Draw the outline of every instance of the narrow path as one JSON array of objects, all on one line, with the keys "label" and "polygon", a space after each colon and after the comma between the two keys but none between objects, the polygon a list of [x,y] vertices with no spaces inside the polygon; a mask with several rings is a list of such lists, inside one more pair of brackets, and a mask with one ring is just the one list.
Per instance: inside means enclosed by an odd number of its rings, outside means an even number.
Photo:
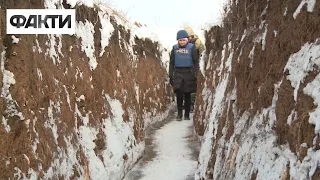
[{"label": "narrow path", "polygon": [[[197,159],[199,152],[198,142],[193,138],[193,121],[189,120],[175,121],[176,112],[170,112],[168,118],[161,122],[155,123],[148,128],[146,132],[146,147],[144,156],[141,159],[130,172],[129,171],[124,179],[125,180],[189,180],[194,179],[194,174],[197,164]],[[191,116],[191,120],[193,116],[192,113]]]}]

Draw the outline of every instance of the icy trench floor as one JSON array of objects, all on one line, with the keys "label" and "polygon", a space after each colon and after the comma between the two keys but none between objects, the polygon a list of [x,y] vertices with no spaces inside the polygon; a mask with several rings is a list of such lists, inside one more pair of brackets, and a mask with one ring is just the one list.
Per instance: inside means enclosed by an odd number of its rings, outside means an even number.
[{"label": "icy trench floor", "polygon": [[170,112],[168,118],[161,122],[156,123],[147,128],[145,142],[146,146],[144,155],[136,165],[128,172],[124,178],[124,180],[189,180],[194,179],[194,175],[197,165],[197,160],[199,152],[199,144],[193,134],[193,113],[189,115],[191,120],[176,121],[175,116],[176,118],[176,112]]}]

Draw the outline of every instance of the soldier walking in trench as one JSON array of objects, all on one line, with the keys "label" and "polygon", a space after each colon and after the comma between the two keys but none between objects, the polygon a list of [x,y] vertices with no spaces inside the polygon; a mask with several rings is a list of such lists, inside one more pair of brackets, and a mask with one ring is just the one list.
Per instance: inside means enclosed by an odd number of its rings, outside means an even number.
[{"label": "soldier walking in trench", "polygon": [[184,120],[190,120],[191,94],[192,93],[196,92],[197,86],[197,81],[196,77],[199,70],[199,57],[195,46],[191,43],[189,43],[189,37],[188,33],[184,30],[177,31],[177,39],[178,43],[173,46],[170,57],[169,72],[170,84],[172,85],[173,89],[176,94],[177,101],[178,113],[177,119],[182,121],[183,102],[185,107]]},{"label": "soldier walking in trench", "polygon": [[[196,48],[198,55],[199,58],[201,54],[204,50],[204,46],[202,42],[199,38],[198,35],[196,35],[191,27],[187,27],[183,28],[185,29],[189,36],[189,43],[195,44],[194,45]],[[194,110],[195,101],[196,97],[196,92],[192,92],[194,93],[191,93],[191,103],[190,112],[193,112]]]}]

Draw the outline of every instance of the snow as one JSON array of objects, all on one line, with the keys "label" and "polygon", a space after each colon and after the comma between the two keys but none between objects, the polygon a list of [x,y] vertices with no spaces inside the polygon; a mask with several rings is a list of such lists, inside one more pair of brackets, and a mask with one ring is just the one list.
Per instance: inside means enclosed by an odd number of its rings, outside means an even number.
[{"label": "snow", "polygon": [[[98,14],[101,24],[100,32],[101,34],[101,49],[99,55],[100,57],[104,54],[105,50],[109,43],[110,38],[115,30],[113,26],[110,21],[110,16],[114,16],[117,24],[122,25],[126,31],[130,30],[130,42],[123,42],[125,47],[121,46],[123,40],[121,36],[119,39],[119,43],[121,50],[126,49],[126,51],[129,51],[133,61],[136,61],[137,59],[133,50],[133,46],[136,45],[134,41],[134,37],[138,37],[143,39],[148,38],[155,42],[160,42],[164,44],[159,44],[159,52],[161,53],[161,57],[159,57],[163,63],[163,65],[168,71],[169,51],[171,50],[172,44],[169,45],[167,42],[170,42],[176,38],[174,38],[170,41],[163,41],[163,37],[168,37],[168,33],[165,34],[157,28],[153,27],[149,27],[141,24],[137,22],[133,23],[124,16],[112,8],[109,3],[99,1],[89,0],[84,1],[72,0],[67,0],[67,3],[73,7],[77,4],[79,5],[83,4],[89,7],[96,6],[99,10]],[[89,65],[92,71],[96,68],[98,63],[94,54],[95,50],[94,43],[94,27],[92,23],[87,21],[83,22],[76,22],[76,35],[81,41],[81,50],[86,53],[86,54],[89,59]],[[48,44],[49,47],[50,57],[55,60],[58,56],[54,49],[55,43],[54,39],[52,35]],[[45,8],[56,8],[56,4],[60,3],[56,0],[45,0]],[[171,34],[175,37],[176,30]],[[58,52],[61,47],[60,43],[58,46]],[[158,36],[161,32],[162,36]],[[170,32],[174,30],[171,28]],[[61,42],[61,36],[60,39]]]},{"label": "snow", "polygon": [[[205,87],[202,92],[202,97],[208,105],[206,117],[208,117],[208,125],[204,137],[197,170],[197,178],[204,175],[211,156],[212,147],[216,146],[218,154],[214,169],[214,178],[218,180],[218,174],[228,168],[223,165],[223,159],[221,154],[225,154],[230,160],[230,166],[234,166],[237,179],[250,179],[252,173],[258,172],[257,179],[279,179],[289,161],[290,167],[290,172],[292,179],[304,179],[311,176],[320,161],[320,152],[309,147],[307,155],[301,163],[287,145],[277,146],[276,141],[277,137],[273,129],[276,121],[275,110],[278,98],[278,90],[281,85],[282,81],[277,82],[274,86],[272,104],[255,115],[245,112],[241,117],[237,117],[237,110],[235,106],[233,110],[235,118],[235,132],[229,141],[225,141],[226,127],[222,131],[222,138],[214,141],[217,132],[218,120],[226,104],[230,105],[230,100],[237,101],[235,87],[233,93],[225,97],[225,93],[228,82],[228,74],[232,67],[232,51],[226,62],[221,64],[218,70],[221,81],[214,92],[210,92],[208,82],[204,81]],[[103,120],[101,125],[106,141],[106,147],[101,153],[104,158],[100,159],[94,150],[96,146],[94,142],[99,131],[99,127],[92,127],[90,111],[84,117],[76,106],[76,115],[84,124],[78,128],[80,145],[84,150],[90,171],[90,179],[100,179],[104,176],[110,179],[121,179],[127,169],[142,155],[144,144],[140,143],[131,150],[127,149],[135,140],[132,129],[134,116],[132,115],[129,122],[123,122],[122,117],[124,110],[119,100],[112,98],[108,95],[104,95],[112,110],[112,117]],[[196,162],[187,159],[190,155],[186,147],[186,143],[183,138],[186,134],[186,130],[192,121],[184,121],[180,122],[173,122],[163,127],[156,135],[158,157],[144,169],[145,179],[185,179],[185,176],[193,172],[196,168]],[[284,70],[290,73],[286,76],[294,90],[294,100],[297,101],[300,86],[311,71],[315,71],[320,65],[320,51],[318,43],[307,43],[296,53],[291,55]],[[91,69],[95,69],[97,65],[94,46],[93,25],[88,22],[78,22],[77,36],[81,39],[81,49],[88,56]],[[320,110],[319,106],[320,100],[320,75],[318,75],[303,88],[303,93],[313,98],[316,108],[310,112],[309,123],[314,124],[316,135],[320,130]],[[68,146],[68,153],[64,154],[60,166],[64,168],[59,172],[68,178],[72,177],[72,166],[81,167],[75,155],[80,148],[71,144],[72,135],[64,139]],[[101,31],[101,47],[100,56],[104,55],[107,46],[114,29],[105,11],[100,11],[99,16],[102,25]],[[162,38],[157,37],[155,31],[148,27],[134,28],[129,42],[124,44],[123,50],[133,54],[134,37],[151,37],[152,40],[157,41]],[[1,96],[8,100],[12,100],[9,89],[15,82],[13,74],[3,67],[4,55],[1,53],[1,70],[6,78]],[[59,136],[56,127],[52,126],[53,109],[58,109],[58,104],[54,105],[52,101],[48,110],[49,118],[45,126],[51,129],[55,139]],[[54,59],[58,58],[61,44],[56,45],[56,37],[51,36],[49,42],[49,56]],[[305,4],[309,12],[313,12],[316,0],[302,0],[292,17],[296,18]],[[162,119],[166,113],[154,116],[155,108],[148,113],[144,113],[145,126]],[[262,22],[260,28],[263,32],[257,36],[256,42],[262,42],[262,49],[265,49],[267,29],[267,25]],[[167,65],[169,57],[170,46],[162,45],[160,49],[162,53],[161,60]],[[210,61],[214,54],[210,51],[208,66],[204,67],[204,54],[200,61],[200,68],[202,73],[211,66]],[[297,119],[297,113],[293,108],[286,122],[290,125]],[[251,60],[250,67],[252,67],[255,44],[249,55]],[[137,83],[134,88],[139,101],[139,85]],[[66,96],[70,108],[70,102],[69,95],[64,85]],[[15,169],[17,177],[22,176],[20,169]],[[44,176],[48,178],[55,176],[48,171]],[[34,152],[36,152],[38,140],[34,139]],[[10,128],[3,119],[2,123],[9,132]],[[76,0],[68,0],[72,7],[76,4]],[[128,162],[123,160],[124,153],[129,156]],[[84,177],[85,169],[79,170],[82,178]],[[247,32],[244,32],[241,42],[247,37]],[[37,72],[39,79],[43,78],[40,70]],[[278,30],[273,30],[274,36],[278,36]],[[228,73],[222,74],[224,68],[228,68]],[[202,105],[198,108],[204,111],[206,106]],[[238,142],[235,138],[243,133]],[[82,72],[77,70],[77,75],[82,76]],[[86,100],[83,95],[77,100]],[[60,164],[55,160],[53,167]],[[307,144],[303,142],[302,147],[307,148]],[[222,55],[224,60],[226,45]],[[116,77],[121,78],[119,70]],[[284,15],[288,14],[286,7]],[[31,169],[29,174],[35,174]],[[93,4],[86,2],[89,7]],[[266,7],[262,14],[266,13]],[[42,51],[39,46],[38,51]],[[249,123],[250,127],[246,129]]]},{"label": "snow", "polygon": [[224,65],[223,60],[224,62],[225,54],[226,52],[228,47],[226,46],[228,45],[224,45],[223,48],[223,49],[221,53],[221,60],[220,67],[217,69],[218,73],[219,71],[218,76],[221,77],[223,71]]},{"label": "snow", "polygon": [[21,38],[18,38],[13,35],[11,36],[12,40],[12,43],[15,44],[19,43],[20,39]]},{"label": "snow", "polygon": [[29,180],[33,180],[37,179],[38,175],[38,173],[33,170],[34,169],[29,168],[28,173]]},{"label": "snow", "polygon": [[[314,105],[317,106],[315,109],[310,112],[309,113],[310,118],[309,119],[309,123],[315,125],[315,134],[316,134],[320,133],[320,120],[319,122],[320,116],[320,74],[318,74],[313,81],[307,84],[307,85],[303,90],[304,94],[311,96],[314,100]],[[320,60],[319,62],[320,56],[319,57],[318,55],[318,61],[317,65],[318,67],[318,71],[320,68]],[[320,55],[320,53],[318,54]]]},{"label": "snow", "polygon": [[201,55],[200,57],[199,64],[200,72],[201,72],[204,77],[205,75],[205,69],[206,71],[205,62],[206,58],[207,60],[206,50],[204,50]]},{"label": "snow", "polygon": [[247,35],[247,30],[245,29],[241,38],[240,42],[241,44]]},{"label": "snow", "polygon": [[39,80],[41,80],[42,82],[43,78],[42,73],[40,69],[38,67],[37,69],[37,73]]},{"label": "snow", "polygon": [[[95,154],[93,150],[95,146],[93,142],[97,133],[97,131],[93,129],[89,129],[88,127],[81,127],[80,133],[82,134],[82,146],[86,149],[85,153],[89,162],[90,176],[93,179],[104,179],[108,176],[108,179],[121,179],[124,175],[125,172],[128,167],[133,165],[141,155],[143,151],[144,147],[144,143],[138,143],[134,137],[132,116],[130,117],[131,121],[127,122],[127,123],[123,121],[122,116],[124,112],[122,105],[119,100],[113,99],[109,95],[104,95],[111,108],[112,116],[111,118],[105,119],[103,121],[103,125],[102,130],[106,138],[105,140],[106,144],[104,150],[100,153],[102,153],[103,161],[100,160]],[[124,154],[128,156],[128,163],[123,158]],[[133,146],[130,151],[130,147],[133,143],[137,143],[137,145]]]},{"label": "snow", "polygon": [[70,100],[70,96],[68,91],[65,85],[63,85],[66,95],[68,105],[70,110],[71,110],[71,105],[70,102],[71,104]]},{"label": "snow", "polygon": [[[122,105],[119,100],[111,98],[108,94],[104,94],[105,100],[105,108],[110,107],[111,116],[101,120],[102,124],[95,126],[91,123],[92,120],[90,111],[83,115],[78,108],[77,103],[75,103],[75,124],[78,125],[78,120],[83,121],[79,127],[75,126],[75,134],[65,134],[63,138],[67,147],[66,151],[57,146],[57,148],[54,153],[54,158],[49,168],[44,174],[44,179],[52,179],[53,177],[62,176],[68,179],[74,175],[74,167],[79,173],[80,179],[84,179],[87,174],[85,169],[88,168],[89,175],[91,179],[114,179],[121,179],[124,175],[134,164],[141,156],[145,146],[144,141],[140,142],[137,141],[134,135],[134,124],[135,114],[133,110],[128,109],[129,113],[129,122],[124,122],[122,117],[124,112]],[[56,141],[59,136],[57,132],[57,125],[58,123],[53,114],[59,113],[59,103],[50,102],[50,106],[48,110],[48,119],[44,126],[53,132],[53,136]],[[102,132],[105,142],[105,146],[96,153],[96,142],[99,132]],[[36,137],[33,142],[33,151],[37,159],[38,134],[36,133],[35,126],[37,119],[33,119],[33,130],[36,134]],[[163,119],[167,112],[154,117],[148,115],[150,123],[161,118]],[[77,155],[80,150],[84,153],[85,165],[80,164],[78,155]],[[84,95],[80,95],[76,100],[77,102],[81,101],[85,101],[86,97]],[[39,175],[29,168],[29,172],[34,178]],[[73,144],[74,139],[78,140],[80,144]],[[128,159],[124,160],[124,155],[127,155]],[[39,170],[42,170],[41,165]]]},{"label": "snow", "polygon": [[39,45],[38,39],[36,39],[36,48],[38,49],[38,53],[42,53],[42,50],[40,46]]},{"label": "snow", "polygon": [[[54,177],[62,176],[67,179],[70,179],[74,174],[74,170],[78,171],[80,175],[84,172],[82,165],[78,162],[77,156],[77,151],[79,151],[79,145],[72,145],[71,142],[71,137],[66,134],[63,138],[64,141],[67,147],[67,149],[62,148],[58,147],[57,148],[53,153],[54,158],[51,162],[50,166],[46,172],[44,172],[44,179],[51,179]],[[39,167],[40,171],[42,170],[42,167]],[[35,178],[37,175],[35,172],[34,174]]]},{"label": "snow", "polygon": [[[73,8],[78,2],[80,6],[80,2],[81,4],[89,1],[85,1],[73,0],[67,0],[66,2]],[[88,3],[88,5],[89,5],[89,4]]]},{"label": "snow", "polygon": [[59,120],[58,120],[54,117],[54,113],[56,113],[60,114],[60,102],[54,102],[50,100],[49,102],[48,113],[48,118],[44,125],[44,127],[51,130],[54,138],[54,142],[58,145],[58,139],[59,135],[58,132],[58,128],[57,124],[59,124]]},{"label": "snow", "polygon": [[84,116],[82,116],[82,115],[78,108],[77,104],[75,104],[75,111],[77,116],[83,123],[83,125],[78,127],[79,139],[85,158],[87,163],[84,165],[87,166],[90,170],[90,174],[91,178],[96,179],[99,175],[102,176],[108,177],[108,175],[102,161],[97,156],[94,151],[95,145],[94,141],[96,138],[97,133],[98,135],[98,130],[92,127],[88,126],[89,120],[89,113]]},{"label": "snow", "polygon": [[167,70],[165,71],[169,72],[169,62],[170,58],[169,53],[171,51],[171,47],[163,45],[160,42],[159,47],[159,51],[161,54],[161,62],[163,63],[162,66]]},{"label": "snow", "polygon": [[[104,163],[108,168],[109,174],[109,179],[119,179],[123,177],[124,167],[120,166],[125,163],[123,157],[126,154],[130,154],[126,150],[131,143],[127,144],[127,139],[134,140],[135,138],[132,130],[133,128],[133,123],[132,121],[128,123],[123,122],[122,116],[124,112],[122,108],[122,104],[118,100],[114,100],[107,96],[105,97],[110,104],[111,108],[111,112],[113,113],[113,117],[110,119],[106,119],[104,123],[105,129],[104,127],[104,132],[106,136],[106,144],[107,152],[103,153]],[[97,179],[94,176],[93,179]]]},{"label": "snow", "polygon": [[[221,168],[223,165],[223,160],[222,162],[223,156],[220,155],[223,153],[225,153],[223,148],[218,148],[216,154],[217,154],[216,159],[217,157],[217,160],[213,168],[214,179],[219,179],[218,173],[219,174],[223,172],[223,168]],[[227,135],[227,129],[225,126],[222,130],[222,138],[219,139],[217,145],[218,143],[218,147],[221,147],[226,144],[226,140],[225,139]],[[236,89],[234,88],[232,92],[227,95],[228,99],[236,99],[236,94],[235,94]],[[229,144],[227,155],[228,156],[232,155],[231,154],[231,150],[230,146],[232,146],[232,144]],[[228,107],[230,106],[231,102],[232,101],[228,101]],[[212,172],[212,168],[210,171]],[[228,113],[228,112],[226,113],[227,115]],[[229,111],[229,109],[227,110]]]},{"label": "snow", "polygon": [[286,6],[285,11],[283,15],[284,16],[288,15],[287,14],[288,8]]},{"label": "snow", "polygon": [[[102,9],[104,9],[112,15],[115,16],[117,23],[121,24],[127,30],[129,29],[131,33],[130,35],[130,39],[129,43],[125,43],[125,49],[130,51],[130,54],[133,55],[135,54],[132,47],[136,45],[134,41],[134,37],[138,37],[139,38],[144,39],[148,38],[154,42],[159,42],[158,46],[161,57],[159,57],[163,63],[163,65],[167,70],[168,72],[169,66],[169,53],[172,49],[172,45],[176,42],[175,37],[177,29],[167,29],[165,28],[148,26],[144,24],[140,24],[139,22],[131,22],[128,20],[124,20],[124,18],[122,17],[118,17],[118,15],[114,13],[114,10],[109,7],[105,7]],[[133,60],[137,60],[135,56],[133,56]],[[120,41],[119,44],[121,44]]]},{"label": "snow", "polygon": [[302,142],[301,147],[308,148],[307,143],[303,143]]},{"label": "snow", "polygon": [[173,121],[167,124],[155,133],[155,142],[156,146],[155,150],[157,154],[155,158],[144,166],[142,170],[143,178],[140,180],[161,180],[165,179],[184,180],[189,176],[187,175],[193,175],[197,165],[196,161],[192,160],[192,153],[188,146],[188,140],[186,137],[188,134],[189,127],[193,124],[191,120],[187,121]]},{"label": "snow", "polygon": [[297,118],[297,112],[293,109],[287,119],[287,124],[289,125],[293,124],[291,123],[294,122]]},{"label": "snow", "polygon": [[59,0],[45,0],[44,3],[45,8],[48,9],[56,9],[56,5],[54,5],[58,3],[56,2]]},{"label": "snow", "polygon": [[249,57],[250,61],[250,68],[252,68],[254,59],[254,55],[255,45],[256,45],[254,42],[254,45],[251,50],[248,57]]},{"label": "snow", "polygon": [[[251,121],[253,121],[252,124],[246,132],[242,137],[240,141],[241,143],[237,155],[235,163],[236,165],[236,172],[235,176],[239,179],[250,179],[251,175],[252,174],[257,171],[258,172],[257,179],[280,179],[281,174],[284,169],[287,161],[285,157],[280,156],[279,158],[276,158],[274,150],[277,138],[274,132],[269,129],[265,129],[265,128],[259,124],[262,124],[265,116],[268,112],[268,109],[262,114],[257,114]],[[244,119],[240,118],[239,122],[249,120],[246,116],[243,116]]]},{"label": "snow", "polygon": [[264,31],[256,36],[255,40],[253,41],[262,45],[262,50],[265,50],[266,40],[267,30],[268,24],[266,24],[266,20],[263,20],[259,26],[259,29],[262,30],[264,29]]},{"label": "snow", "polygon": [[110,17],[106,12],[100,11],[98,12],[98,16],[99,16],[102,28],[100,28],[101,38],[101,46],[100,57],[102,56],[105,51],[105,47],[108,46],[109,42],[109,38],[112,36],[114,29],[114,28],[110,21]]},{"label": "snow", "polygon": [[243,51],[243,47],[242,46],[238,57],[237,60],[238,64],[240,62],[240,58],[242,55]]},{"label": "snow", "polygon": [[10,166],[10,160],[7,160],[5,163],[5,164],[7,168],[9,164]]},{"label": "snow", "polygon": [[[58,34],[54,35],[50,34],[49,33],[47,42],[44,44],[48,47],[45,53],[45,55],[50,57],[53,61],[54,64],[57,64],[58,61],[59,65],[61,62],[58,54],[60,52],[60,54],[62,54],[61,51],[62,45],[61,38],[62,38],[61,34]],[[60,39],[59,40],[59,44],[57,45],[56,42],[56,38]],[[56,48],[56,45],[58,49],[58,53],[57,52],[55,46]],[[39,49],[38,51],[40,52]]]},{"label": "snow", "polygon": [[[25,169],[23,173],[18,167],[15,167],[15,176],[19,179],[27,176],[34,180],[38,178],[40,171],[43,179],[54,179],[62,177],[68,179],[73,178],[75,171],[80,175],[79,179],[85,179],[86,175],[86,168],[88,168],[91,179],[121,179],[124,175],[142,155],[145,146],[144,142],[135,138],[134,133],[134,123],[138,117],[135,110],[129,108],[124,109],[120,101],[116,99],[111,98],[108,94],[104,94],[106,111],[110,109],[110,117],[102,119],[93,119],[90,111],[86,112],[78,107],[77,103],[71,106],[71,98],[66,85],[61,84],[58,79],[54,79],[56,87],[60,90],[56,101],[49,99],[49,106],[47,110],[44,106],[38,110],[40,114],[44,114],[48,117],[43,124],[39,124],[40,120],[35,117],[30,120],[30,131],[32,132],[31,147],[34,158],[38,160],[39,164],[34,164],[33,168]],[[94,27],[91,21],[76,22],[76,36],[79,40],[80,44],[80,48],[88,58],[91,70],[94,70],[98,65],[94,43]],[[12,97],[10,93],[10,86],[15,85],[15,78],[13,73],[5,69],[6,60],[4,50],[1,54],[1,71],[3,75],[3,86],[1,90],[1,96],[4,100],[7,106],[6,113],[9,116],[16,116],[23,120],[24,118],[17,103]],[[35,43],[32,48],[33,52],[42,53],[56,65],[61,65],[60,57],[63,57],[62,50],[62,36],[58,35],[48,35],[45,44],[40,44],[36,38]],[[101,49],[98,55],[103,56],[106,48],[110,42],[110,38],[114,32],[114,28],[108,15],[109,9],[99,5],[100,9],[98,13],[101,23],[100,34],[101,32]],[[52,160],[46,164],[45,169],[42,166],[42,161],[39,157],[40,137],[36,127],[45,127],[47,132],[51,137],[55,144],[50,150],[52,153]],[[147,37],[156,42],[160,37],[153,37],[156,33],[149,27],[133,29],[129,41],[124,43],[123,50],[133,57],[129,60],[137,60],[133,50],[135,36],[143,38]],[[60,134],[61,128],[65,128],[60,109],[61,105],[66,106],[73,112],[75,124],[74,129],[64,134]],[[168,114],[169,109],[162,113],[158,113],[156,107],[152,108],[148,111],[144,109],[143,119],[145,123],[141,128],[146,127],[152,123],[163,120]],[[168,52],[172,49],[160,44],[158,49],[161,53],[161,57],[157,57],[163,62],[163,66],[168,68],[167,64],[169,59]],[[59,0],[45,0],[45,7],[53,9],[62,7]],[[106,144],[98,153],[96,152],[97,146],[95,142],[101,133]],[[71,58],[69,58],[71,67],[76,71],[76,80],[83,79],[83,72],[77,67],[73,67]],[[192,161],[184,161],[193,164],[189,167],[182,167],[186,172],[191,173],[196,167],[196,162]],[[6,117],[2,117],[2,124],[8,133],[12,128],[8,125]],[[44,80],[42,69],[36,68],[36,76],[40,81]],[[134,86],[136,93],[136,97],[139,102],[139,96],[146,96],[140,93],[139,83]],[[129,122],[124,122],[122,117],[125,111],[129,111]],[[79,0],[66,0],[73,8]],[[82,3],[88,6],[93,6],[93,1],[83,1]],[[82,95],[75,100],[78,101],[85,101],[86,97]],[[19,39],[12,35],[12,43],[18,43]],[[153,98],[154,106],[164,106]],[[66,104],[62,104],[61,96],[66,96]],[[157,91],[161,87],[158,85],[149,91]],[[126,101],[128,94],[124,89],[124,97]],[[120,71],[117,70],[117,77],[121,78]],[[178,148],[185,147],[183,143],[176,147]],[[31,157],[23,156],[28,162]],[[68,147],[61,147],[61,141]],[[68,68],[64,71],[66,76],[68,75]],[[126,31],[131,27],[125,25]],[[40,146],[48,147],[47,143]],[[68,51],[73,51],[71,45]],[[69,85],[75,89],[75,84]],[[128,156],[127,160],[124,159],[124,155]],[[124,40],[120,36],[121,44]],[[35,116],[34,111],[31,115]],[[11,163],[8,159],[7,164]]]},{"label": "snow", "polygon": [[[84,5],[89,7],[93,7],[95,3],[96,4],[102,1],[98,0],[66,0],[67,3],[71,5],[71,8],[75,7],[77,5]],[[51,9],[56,9],[58,5],[60,5],[61,4],[59,0],[45,0],[45,3],[44,4],[46,8]]]},{"label": "snow", "polygon": [[262,36],[262,41],[261,39],[262,43],[262,50],[265,50],[266,43],[266,39],[267,31],[268,24],[265,24],[265,28],[263,33]]},{"label": "snow", "polygon": [[316,0],[301,0],[301,2],[294,13],[293,14],[293,18],[296,19],[296,18],[301,11],[302,7],[306,4],[307,4],[307,11],[309,12],[313,12],[314,6],[315,8]]},{"label": "snow", "polygon": [[199,163],[196,173],[196,179],[200,178],[199,177],[199,176],[203,177],[209,162],[210,158],[212,151],[212,147],[213,139],[216,137],[218,124],[218,118],[221,114],[223,109],[222,108],[224,105],[224,94],[226,90],[228,82],[229,78],[228,80],[229,74],[225,75],[222,81],[216,88],[215,92],[210,95],[210,96],[214,98],[212,99],[213,103],[212,108],[209,102],[208,108],[211,108],[210,115],[208,119],[208,125],[205,131],[210,133],[205,133],[202,139],[200,154],[198,159]]},{"label": "snow", "polygon": [[278,33],[278,30],[274,30],[273,33],[274,31],[274,37],[277,37]]},{"label": "snow", "polygon": [[134,89],[135,88],[136,99],[139,104],[140,101],[140,97],[139,99],[140,95],[139,88],[139,83],[138,85],[135,81]]},{"label": "snow", "polygon": [[276,107],[278,99],[278,91],[282,83],[282,80],[276,84],[274,84],[274,95],[272,101],[272,103],[269,115],[269,128],[272,129],[274,127],[276,119]]},{"label": "snow", "polygon": [[85,96],[84,95],[80,95],[79,99],[78,97],[77,100],[78,101],[85,100]]},{"label": "snow", "polygon": [[2,53],[1,51],[0,58],[1,63],[0,65],[0,69],[3,75],[3,79],[2,80],[3,86],[1,89],[1,97],[4,98],[6,105],[5,113],[8,115],[5,117],[3,116],[2,117],[2,124],[7,132],[8,132],[12,129],[11,128],[7,123],[8,119],[7,118],[5,118],[9,116],[10,117],[15,116],[19,117],[20,120],[24,120],[24,116],[23,116],[22,112],[19,111],[17,107],[18,106],[17,102],[13,99],[11,94],[10,91],[10,86],[15,84],[14,74],[11,72],[5,69],[5,61],[7,61],[7,59],[5,57],[6,52],[5,49]]},{"label": "snow", "polygon": [[3,115],[2,117],[2,125],[3,125],[5,130],[7,131],[5,132],[9,132],[11,129],[11,128],[7,123],[7,121]]},{"label": "snow", "polygon": [[[297,101],[298,95],[298,91],[300,87],[300,84],[304,82],[305,77],[307,76],[309,72],[314,70],[313,66],[315,65],[320,66],[320,46],[315,43],[305,43],[298,52],[295,53],[290,56],[288,61],[284,69],[284,72],[288,70],[289,73],[286,78],[291,82],[291,85],[294,89],[294,100]],[[320,42],[320,39],[316,40]]]},{"label": "snow", "polygon": [[[268,4],[265,9],[263,11],[260,16],[261,17],[267,14]],[[270,0],[268,0],[268,1],[269,1]]]},{"label": "snow", "polygon": [[26,179],[26,177],[18,167],[14,167],[14,172],[15,170],[14,177],[17,179]]},{"label": "snow", "polygon": [[[320,150],[315,149],[320,128],[320,76],[318,73],[311,81],[304,85],[303,89],[303,93],[313,98],[315,107],[309,113],[309,123],[315,125],[315,135],[312,147],[308,147],[307,143],[302,143],[300,146],[307,149],[307,155],[302,161],[297,157],[296,152],[292,152],[288,144],[278,145],[277,141],[278,136],[274,129],[277,120],[276,113],[276,109],[278,98],[278,93],[284,78],[288,79],[294,89],[294,100],[297,101],[299,89],[310,72],[319,72],[320,66],[320,51],[319,38],[313,43],[307,43],[301,47],[299,51],[290,56],[284,69],[284,77],[274,84],[274,89],[272,101],[269,107],[261,109],[253,114],[253,112],[245,111],[240,117],[235,102],[232,109],[234,118],[232,122],[234,127],[234,132],[230,139],[226,141],[227,126],[222,127],[222,138],[216,139],[218,124],[223,111],[231,106],[230,101],[237,101],[235,84],[233,91],[225,95],[227,84],[229,70],[223,77],[213,92],[208,89],[207,81],[205,80],[202,95],[204,103],[199,107],[200,111],[206,111],[206,115],[200,117],[200,121],[205,119],[206,127],[205,132],[202,138],[201,147],[195,179],[207,178],[206,172],[211,172],[214,179],[224,178],[225,179],[250,179],[253,173],[257,173],[257,179],[271,180],[284,178],[283,177],[288,165],[290,166],[290,175],[292,180],[304,179],[308,179],[314,175],[320,161]],[[292,109],[290,114],[286,119],[289,126],[298,118],[296,109]],[[213,77],[224,69],[228,69],[228,64],[233,64],[227,60],[224,64],[220,64],[213,73]],[[210,162],[213,148],[215,148],[215,162]],[[224,48],[224,51],[230,52],[229,59],[233,52]],[[213,58],[213,52],[209,58]],[[210,166],[214,163],[214,167]],[[230,113],[226,112],[227,116]]]},{"label": "snow", "polygon": [[315,151],[312,147],[308,149],[307,155],[303,160],[302,162],[298,161],[297,162],[297,158],[291,158],[290,161],[290,167],[292,166],[295,168],[290,168],[290,174],[296,179],[308,179],[308,177],[312,177],[312,176],[317,168],[320,160],[320,152],[319,150]]},{"label": "snow", "polygon": [[86,54],[89,59],[89,65],[91,69],[92,70],[93,70],[97,67],[97,63],[96,58],[94,54],[95,50],[94,41],[94,33],[95,33],[93,24],[87,20],[84,21],[86,22],[81,22],[81,21],[76,23],[76,36],[81,39],[81,50]]},{"label": "snow", "polygon": [[78,66],[77,68],[76,66],[76,71],[75,78],[77,82],[78,78],[78,74],[80,78],[82,81],[83,79],[83,73]]},{"label": "snow", "polygon": [[[208,165],[203,166],[204,163],[209,161],[211,156],[211,148],[216,147],[217,149],[215,165],[213,169],[213,179],[219,179],[220,175],[225,175],[225,179],[232,179],[233,175],[229,174],[230,169],[234,169],[236,179],[250,179],[253,172],[258,172],[257,179],[263,179],[267,180],[276,179],[280,179],[288,161],[293,163],[297,161],[297,159],[290,150],[290,148],[286,145],[278,147],[277,145],[277,136],[273,130],[272,130],[275,119],[275,113],[274,109],[277,101],[277,88],[281,86],[281,81],[275,85],[274,97],[272,104],[269,108],[262,109],[261,113],[258,113],[252,117],[250,113],[246,112],[240,117],[237,116],[236,108],[233,110],[235,118],[234,123],[234,133],[228,142],[225,140],[226,130],[224,126],[222,132],[222,137],[218,140],[214,135],[217,127],[212,128],[215,123],[213,117],[209,118],[210,121],[203,137],[203,143],[201,148],[199,160],[200,164],[198,167],[196,175],[196,179],[200,179],[200,177],[205,177],[205,173]],[[233,90],[226,98],[226,101],[230,104],[230,100],[236,100],[235,90],[236,84]],[[212,107],[212,112],[216,109],[220,109],[224,106]],[[224,159],[221,154],[226,154]],[[220,117],[218,113],[215,117]],[[263,123],[267,120],[268,124]],[[239,140],[235,139],[240,136]],[[216,141],[212,141],[212,139],[216,139]],[[248,127],[247,122],[250,122]],[[298,169],[301,167],[295,167]]]},{"label": "snow", "polygon": [[[133,49],[134,45],[136,45],[135,42],[133,34],[132,36],[131,34],[129,42],[124,42],[124,45],[127,53],[128,51],[129,55],[130,53],[129,60],[134,61],[132,62],[136,62],[138,59],[136,55],[136,54]],[[131,56],[132,59],[130,59]]]},{"label": "snow", "polygon": [[[225,64],[225,68],[227,69],[230,74],[232,67],[233,52],[230,52],[229,56]],[[229,46],[231,49],[231,44]]]},{"label": "snow", "polygon": [[39,135],[35,128],[37,120],[37,118],[34,118],[33,121],[33,127],[32,125],[33,129],[32,130],[35,135],[33,139],[32,146],[32,148],[35,159],[38,159],[38,155],[37,150],[39,142]]},{"label": "snow", "polygon": [[27,160],[28,164],[30,164],[30,160],[29,157],[25,154],[23,154],[24,158]]},{"label": "snow", "polygon": [[[174,102],[169,105],[167,110],[162,113],[154,115],[151,113],[152,111],[151,109],[150,112],[147,112],[145,109],[142,116],[142,117],[144,120],[144,127],[148,127],[151,124],[161,121],[167,117],[170,109],[171,109],[176,105]],[[154,108],[153,111],[155,110]]]}]

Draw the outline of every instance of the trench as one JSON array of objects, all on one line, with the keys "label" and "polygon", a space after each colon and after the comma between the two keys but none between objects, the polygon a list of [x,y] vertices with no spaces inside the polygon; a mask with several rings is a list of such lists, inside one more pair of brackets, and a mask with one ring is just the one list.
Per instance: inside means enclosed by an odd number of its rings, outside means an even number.
[{"label": "trench", "polygon": [[177,114],[174,110],[170,110],[168,117],[162,121],[150,125],[146,130],[145,147],[145,151],[143,156],[129,172],[125,175],[124,180],[161,180],[165,179],[180,180],[189,180],[194,179],[194,175],[197,165],[197,160],[200,148],[199,144],[193,133],[193,113],[190,114],[191,120],[187,120],[177,121],[175,118]]}]

